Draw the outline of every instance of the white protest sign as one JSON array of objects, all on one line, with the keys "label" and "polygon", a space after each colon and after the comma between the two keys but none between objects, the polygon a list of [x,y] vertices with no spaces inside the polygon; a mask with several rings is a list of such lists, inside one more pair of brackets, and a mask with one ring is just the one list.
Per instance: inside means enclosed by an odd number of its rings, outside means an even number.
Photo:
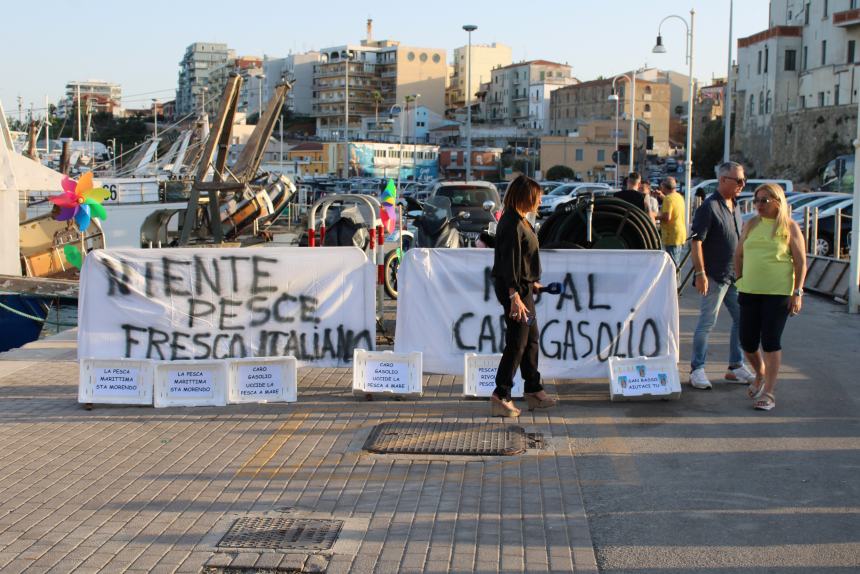
[{"label": "white protest sign", "polygon": [[610,396],[613,401],[634,398],[657,398],[662,399],[679,398],[681,393],[680,379],[676,362],[668,357],[649,357],[626,358],[622,359],[613,357],[609,361]]},{"label": "white protest sign", "polygon": [[[679,341],[678,306],[674,265],[666,253],[658,251],[597,250],[546,250],[541,252],[542,283],[559,282],[565,287],[561,295],[541,295],[536,304],[539,347],[539,370],[545,378],[606,378],[608,358],[667,355],[677,361]],[[412,249],[406,252],[398,273],[399,290],[395,344],[395,352],[421,351],[426,372],[455,375],[462,373],[464,353],[497,354],[504,349],[505,319],[502,306],[495,297],[491,274],[494,251],[477,249]]]},{"label": "white protest sign", "polygon": [[[501,354],[485,355],[480,355],[473,353],[466,353],[464,357],[465,366],[464,373],[464,396],[489,397],[495,389],[495,383],[498,366],[502,356]],[[514,397],[522,397],[524,393],[524,384],[521,376],[518,372],[513,379],[514,384],[510,394]]]},{"label": "white protest sign", "polygon": [[401,354],[389,352],[367,352],[356,349],[353,368],[353,391],[368,393],[416,394],[422,393],[422,362],[421,353],[413,353]]},{"label": "white protest sign", "polygon": [[292,357],[281,357],[277,358],[255,358],[231,360],[231,377],[229,389],[229,402],[233,403],[260,402],[295,402],[297,398],[297,360]]},{"label": "white protest sign", "polygon": [[78,349],[80,357],[174,360],[202,360],[270,356],[294,356],[302,366],[348,367],[356,348],[372,349],[375,342],[375,296],[376,268],[359,248],[312,248],[273,247],[256,249],[225,248],[139,249],[96,250],[87,256],[80,278]]},{"label": "white protest sign", "polygon": [[226,396],[228,376],[228,370],[226,361],[165,361],[156,363],[155,369],[156,377],[154,400],[154,406],[158,407],[179,406],[221,406],[226,405]]},{"label": "white protest sign", "polygon": [[80,361],[79,376],[79,403],[129,404],[152,404],[154,379],[152,362],[144,360],[123,360],[119,359],[111,360],[85,359]]}]

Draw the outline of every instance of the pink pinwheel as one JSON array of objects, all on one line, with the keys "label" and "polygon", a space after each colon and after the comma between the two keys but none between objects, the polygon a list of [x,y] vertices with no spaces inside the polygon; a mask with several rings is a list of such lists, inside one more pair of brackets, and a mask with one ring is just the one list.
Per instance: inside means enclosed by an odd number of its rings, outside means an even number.
[{"label": "pink pinwheel", "polygon": [[89,226],[92,216],[102,220],[106,219],[106,212],[101,202],[110,197],[110,192],[104,188],[93,188],[93,174],[89,172],[82,175],[77,182],[67,177],[62,180],[63,194],[49,198],[55,204],[62,209],[55,219],[62,221],[74,219],[80,231],[85,232]]}]

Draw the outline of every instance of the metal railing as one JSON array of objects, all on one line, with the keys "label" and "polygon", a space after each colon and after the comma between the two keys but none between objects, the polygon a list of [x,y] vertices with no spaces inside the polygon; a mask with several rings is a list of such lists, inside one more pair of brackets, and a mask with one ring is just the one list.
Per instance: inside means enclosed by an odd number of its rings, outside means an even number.
[{"label": "metal railing", "polygon": [[804,207],[801,229],[805,238],[807,253],[811,255],[831,257],[837,259],[848,259],[850,246],[850,232],[852,224],[852,215],[843,212],[843,208],[838,208],[832,213],[822,217],[818,207]]}]

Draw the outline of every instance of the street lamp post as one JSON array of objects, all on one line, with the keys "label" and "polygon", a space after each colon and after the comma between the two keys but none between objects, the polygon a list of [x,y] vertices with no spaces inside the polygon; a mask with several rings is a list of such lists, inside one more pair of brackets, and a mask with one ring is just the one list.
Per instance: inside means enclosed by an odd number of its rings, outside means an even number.
[{"label": "street lamp post", "polygon": [[154,161],[156,168],[156,172],[157,174],[158,152],[158,104],[156,98],[152,98],[151,100],[153,103],[154,133],[154,141],[155,145],[154,156]]},{"label": "street lamp post", "polygon": [[[400,184],[402,172],[403,159],[404,131],[406,121],[408,121],[408,115],[409,103],[415,101],[421,94],[411,94],[404,97],[404,109],[401,113],[400,118],[400,143],[399,147],[398,186],[398,191],[400,188]],[[413,166],[413,174],[414,172],[414,164]],[[414,156],[413,158],[413,164],[414,162]]]},{"label": "street lamp post", "polygon": [[610,101],[616,101],[615,134],[616,166],[615,185],[619,186],[618,162],[619,148],[619,109],[620,99],[616,92],[615,83],[620,78],[627,79],[630,84],[630,122],[629,145],[628,172],[634,171],[634,161],[633,157],[635,146],[635,85],[636,71],[632,71],[631,75],[623,74],[616,75],[612,80],[612,93],[609,98]]},{"label": "street lamp post", "polygon": [[418,107],[417,100],[422,94],[414,94],[413,117],[412,125],[413,131],[413,181],[417,182],[418,177],[417,158],[417,115]]},{"label": "street lamp post", "polygon": [[[860,228],[859,217],[852,217],[849,258],[848,305],[848,312],[852,314],[860,313],[860,292],[857,287],[860,283]],[[858,121],[857,136],[853,143],[855,150],[853,201],[855,206],[860,205],[860,178],[857,173],[860,169],[860,123]],[[858,102],[858,110],[860,110],[860,102]],[[838,252],[835,256],[839,256]]]},{"label": "street lamp post", "polygon": [[690,225],[691,201],[692,142],[693,106],[694,98],[693,59],[694,19],[695,11],[691,8],[689,24],[683,17],[676,15],[667,16],[659,24],[656,44],[653,49],[653,53],[665,53],[666,50],[662,43],[661,27],[664,22],[670,19],[677,19],[684,23],[687,32],[686,57],[689,69],[689,100],[687,114],[686,156],[685,167],[685,219],[688,230]]},{"label": "street lamp post", "polygon": [[728,56],[728,61],[725,96],[723,100],[724,140],[723,162],[728,162],[730,159],[730,150],[731,140],[730,131],[731,127],[732,101],[731,87],[732,73],[732,36],[733,14],[733,0],[730,0],[729,29]]},{"label": "street lamp post", "polygon": [[466,97],[467,113],[466,136],[467,149],[466,152],[466,182],[471,179],[471,89],[471,33],[477,29],[476,25],[467,24],[461,28],[468,33],[467,66],[467,88]]},{"label": "street lamp post", "polygon": [[345,63],[345,115],[344,138],[344,176],[347,180],[349,177],[349,107],[349,66],[351,59],[351,51],[347,48],[341,52],[341,59],[343,59]]},{"label": "street lamp post", "polygon": [[257,124],[261,123],[263,111],[263,97],[264,81],[266,78],[265,74],[260,74],[262,75],[257,76],[259,97],[258,98],[258,113]]},{"label": "street lamp post", "polygon": [[[404,109],[399,109],[397,105],[395,105],[390,108],[389,115],[393,115],[394,110],[398,108],[398,112],[400,127],[400,136],[398,154],[397,190],[399,194],[401,187],[402,165],[404,131]],[[408,106],[408,99],[407,104]]]}]

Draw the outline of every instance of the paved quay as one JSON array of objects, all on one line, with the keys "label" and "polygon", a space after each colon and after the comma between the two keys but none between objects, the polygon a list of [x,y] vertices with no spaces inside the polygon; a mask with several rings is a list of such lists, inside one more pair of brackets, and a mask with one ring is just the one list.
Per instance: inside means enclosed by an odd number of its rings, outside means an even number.
[{"label": "paved quay", "polygon": [[[857,572],[860,567],[860,420],[855,374],[860,348],[860,318],[844,315],[844,308],[809,296],[803,314],[791,320],[785,336],[785,372],[773,413],[755,413],[739,385],[718,384],[713,391],[696,391],[684,383],[682,399],[672,402],[610,403],[605,381],[551,381],[548,390],[562,399],[559,408],[521,417],[517,424],[544,435],[546,448],[507,458],[369,454],[361,448],[372,426],[385,421],[504,422],[488,417],[485,401],[462,399],[460,377],[426,375],[423,399],[360,401],[352,396],[348,369],[311,369],[300,372],[299,403],[163,409],[98,405],[89,412],[76,403],[78,380],[74,333],[65,333],[0,357],[0,572],[609,572],[614,573]],[[216,544],[237,518],[340,520],[343,527],[329,552],[219,551]],[[682,358],[688,358],[697,297],[689,293],[681,299]],[[714,335],[709,373],[715,380],[723,371],[728,328],[723,317]]]}]

